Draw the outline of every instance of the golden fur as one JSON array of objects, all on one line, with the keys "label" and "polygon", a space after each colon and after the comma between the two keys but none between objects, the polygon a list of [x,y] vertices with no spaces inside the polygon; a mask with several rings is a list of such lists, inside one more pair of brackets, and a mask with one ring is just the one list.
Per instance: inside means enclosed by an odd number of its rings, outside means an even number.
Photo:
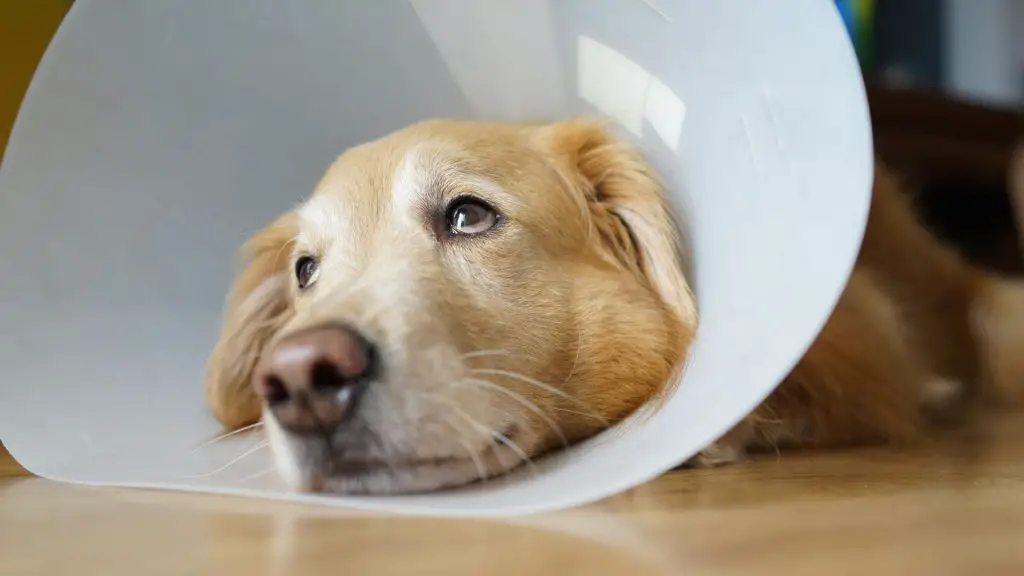
[{"label": "golden fur", "polygon": [[717,465],[736,461],[751,449],[775,449],[788,446],[827,448],[879,442],[902,444],[929,441],[935,428],[963,422],[978,408],[1013,405],[1024,397],[1024,326],[1024,285],[987,272],[966,262],[957,252],[942,243],[920,223],[897,179],[882,165],[877,166],[867,228],[854,271],[838,303],[819,336],[780,386],[745,420],[693,460],[694,465]]},{"label": "golden fur", "polygon": [[[382,350],[384,375],[369,387],[354,421],[335,440],[337,453],[326,455],[284,432],[268,414],[262,415],[280,468],[298,489],[316,485],[343,492],[391,492],[435,489],[501,473],[536,455],[595,434],[659,394],[685,355],[696,329],[695,305],[680,267],[676,231],[657,179],[634,150],[611,137],[599,123],[577,120],[544,125],[519,125],[445,121],[424,122],[346,152],[329,169],[309,200],[255,235],[244,249],[244,266],[229,294],[221,336],[209,362],[206,391],[210,407],[229,430],[259,421],[262,408],[249,383],[260,352],[284,336],[330,321],[355,327]],[[502,225],[482,236],[445,238],[436,227],[446,205],[464,193],[476,196],[499,209]],[[299,293],[290,272],[299,253],[320,258],[320,279],[308,293]],[[340,461],[387,461],[389,466],[349,476],[326,473]]]},{"label": "golden fur", "polygon": [[[267,412],[262,415],[280,470],[297,488],[379,493],[431,490],[501,474],[532,457],[595,434],[658,396],[685,356],[697,327],[696,309],[679,263],[676,231],[657,178],[638,155],[595,122],[572,120],[548,124],[521,125],[447,121],[424,122],[345,152],[326,173],[309,200],[256,234],[243,250],[244,264],[228,297],[222,333],[209,362],[206,391],[209,404],[226,428],[235,429],[261,420],[261,404],[250,383],[260,353],[287,335],[326,322],[344,321],[380,346],[386,370],[371,386],[355,420],[325,449],[286,433]],[[1018,398],[1024,365],[1014,353],[1024,336],[1005,315],[1019,319],[1024,311],[1024,289],[974,268],[930,235],[917,221],[893,177],[879,167],[864,244],[849,284],[820,336],[777,390],[741,424],[693,460],[701,466],[734,462],[751,449],[789,445],[825,447],[867,442],[912,442],[928,437],[928,428],[955,418],[981,396],[1004,402]],[[447,238],[438,233],[438,216],[457,195],[478,195],[502,214],[502,226],[477,238]],[[298,254],[315,254],[320,260],[320,281],[307,293],[300,293],[291,272]],[[361,462],[387,461],[388,466],[345,473],[331,471],[352,459]]]}]

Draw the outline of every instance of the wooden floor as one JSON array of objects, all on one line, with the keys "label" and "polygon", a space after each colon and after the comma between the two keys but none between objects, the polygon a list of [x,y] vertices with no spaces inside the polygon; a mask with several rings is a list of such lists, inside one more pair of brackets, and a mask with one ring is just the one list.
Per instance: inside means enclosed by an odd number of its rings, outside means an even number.
[{"label": "wooden floor", "polygon": [[89,574],[106,575],[195,574],[238,575],[433,574],[453,575],[550,574],[822,574],[967,575],[1024,574],[1024,418],[1010,418],[994,423],[990,432],[970,440],[952,441],[930,452],[897,453],[875,450],[832,454],[772,456],[746,466],[708,471],[677,471],[630,492],[577,511],[513,522],[480,522],[345,516],[316,507],[223,497],[157,492],[76,487],[28,477],[4,452],[0,458],[0,574]]}]

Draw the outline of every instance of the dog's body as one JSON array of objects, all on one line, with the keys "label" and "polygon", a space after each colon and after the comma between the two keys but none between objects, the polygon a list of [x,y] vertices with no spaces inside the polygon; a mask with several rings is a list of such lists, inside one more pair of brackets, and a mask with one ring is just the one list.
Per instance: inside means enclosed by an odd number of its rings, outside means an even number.
[{"label": "dog's body", "polygon": [[[686,355],[696,329],[696,309],[678,260],[676,231],[659,182],[641,158],[595,123],[577,120],[540,126],[441,121],[422,123],[344,153],[326,174],[311,199],[258,233],[245,248],[246,264],[229,295],[223,331],[209,363],[206,395],[216,415],[229,430],[263,420],[281,471],[297,489],[379,493],[432,490],[501,474],[543,453],[596,434],[662,394]],[[870,441],[910,441],[927,435],[928,425],[984,396],[1015,397],[1019,373],[1013,354],[1024,335],[1002,314],[1022,315],[1024,290],[972,268],[918,225],[890,176],[879,170],[865,244],[850,283],[822,334],[780,388],[750,417],[696,459],[705,466],[735,461],[749,449],[782,444],[833,446]]]},{"label": "dog's body", "polygon": [[908,444],[928,439],[935,428],[965,422],[978,408],[1016,404],[1024,392],[1024,360],[1019,360],[1024,341],[1024,287],[969,264],[922,225],[895,177],[880,164],[876,170],[869,217],[862,247],[852,275],[830,319],[803,358],[768,399],[752,415],[697,458],[696,464],[711,465],[734,462],[750,449],[776,449],[783,446],[834,447],[877,442]]}]

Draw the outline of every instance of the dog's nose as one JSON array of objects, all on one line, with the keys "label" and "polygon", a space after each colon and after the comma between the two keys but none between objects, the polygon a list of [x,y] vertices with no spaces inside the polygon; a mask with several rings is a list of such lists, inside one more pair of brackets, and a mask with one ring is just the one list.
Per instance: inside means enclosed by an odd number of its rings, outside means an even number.
[{"label": "dog's nose", "polygon": [[257,394],[264,400],[280,425],[293,432],[326,435],[334,431],[353,411],[361,393],[376,367],[376,352],[366,339],[349,328],[331,326],[311,329],[285,337],[264,351],[255,371],[253,385]]}]

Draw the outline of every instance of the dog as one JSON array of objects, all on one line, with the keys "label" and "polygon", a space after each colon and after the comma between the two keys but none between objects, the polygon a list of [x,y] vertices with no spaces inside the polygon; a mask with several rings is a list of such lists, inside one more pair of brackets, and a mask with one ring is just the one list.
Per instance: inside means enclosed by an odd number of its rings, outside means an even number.
[{"label": "dog", "polygon": [[[342,153],[322,178],[308,200],[256,233],[242,249],[243,264],[227,297],[222,329],[207,366],[205,390],[209,407],[228,431],[262,422],[280,473],[294,490],[357,494],[425,492],[464,485],[503,474],[535,458],[593,436],[672,392],[698,327],[697,307],[680,262],[680,237],[660,179],[635,149],[613,135],[600,120],[578,119],[524,124],[437,120],[419,123]],[[716,466],[742,460],[749,451],[785,445],[831,447],[863,442],[913,442],[977,395],[1016,400],[1023,364],[1013,355],[1024,335],[1012,320],[1024,306],[1024,289],[971,266],[926,231],[899,192],[895,178],[878,169],[864,245],[849,284],[820,336],[777,390],[743,422],[691,460],[697,466]]]},{"label": "dog", "polygon": [[992,409],[1019,406],[1024,395],[1024,285],[971,264],[922,224],[901,181],[881,162],[877,160],[867,227],[851,277],[820,334],[786,378],[752,414],[692,460],[694,466],[715,466],[742,461],[749,452],[794,447],[824,449],[871,444],[920,445],[934,439],[937,432],[968,423]]},{"label": "dog", "polygon": [[245,263],[228,297],[222,333],[209,361],[206,390],[211,409],[227,428],[234,429],[262,420],[281,473],[295,489],[353,493],[419,492],[464,484],[503,473],[537,456],[596,434],[662,394],[692,342],[697,325],[695,303],[679,263],[679,239],[657,177],[635,151],[614,138],[598,123],[577,119],[551,124],[520,125],[446,121],[427,121],[345,152],[328,170],[307,202],[288,212],[255,235],[243,249]]}]

